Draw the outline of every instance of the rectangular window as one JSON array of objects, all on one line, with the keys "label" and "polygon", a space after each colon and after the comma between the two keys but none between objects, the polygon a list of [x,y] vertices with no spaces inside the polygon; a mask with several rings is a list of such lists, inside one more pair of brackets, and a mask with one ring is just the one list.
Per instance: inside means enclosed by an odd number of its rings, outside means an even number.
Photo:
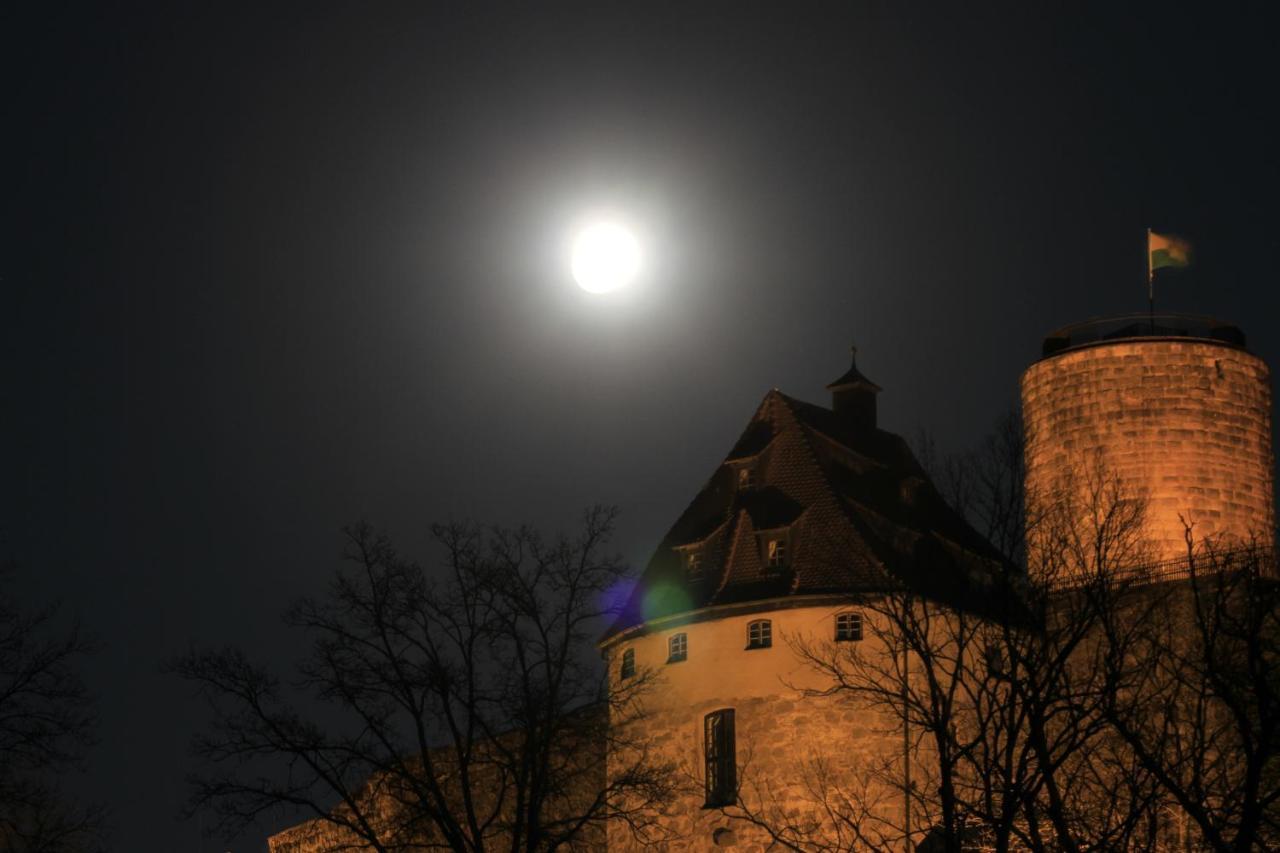
[{"label": "rectangular window", "polygon": [[756,480],[754,468],[748,464],[738,468],[738,488],[741,490],[753,489],[756,484]]},{"label": "rectangular window", "polygon": [[748,628],[748,649],[768,648],[771,647],[771,620],[758,620],[749,623]]},{"label": "rectangular window", "polygon": [[668,663],[683,661],[687,659],[687,635],[684,633],[673,634],[669,639],[669,650]]},{"label": "rectangular window", "polygon": [[850,641],[859,641],[863,639],[863,628],[862,617],[860,613],[841,613],[836,616],[835,640],[839,642]]},{"label": "rectangular window", "polygon": [[635,653],[634,649],[626,649],[622,655],[620,671],[620,678],[625,679],[635,676]]},{"label": "rectangular window", "polygon": [[692,550],[687,552],[686,558],[689,577],[696,577],[701,574],[702,566],[702,553],[698,550]]},{"label": "rectangular window", "polygon": [[704,719],[705,775],[705,807],[719,807],[731,805],[736,801],[736,757],[734,709],[723,709],[708,714]]},{"label": "rectangular window", "polygon": [[786,539],[778,537],[769,539],[767,543],[767,563],[770,568],[778,568],[785,567],[787,559],[786,550]]}]

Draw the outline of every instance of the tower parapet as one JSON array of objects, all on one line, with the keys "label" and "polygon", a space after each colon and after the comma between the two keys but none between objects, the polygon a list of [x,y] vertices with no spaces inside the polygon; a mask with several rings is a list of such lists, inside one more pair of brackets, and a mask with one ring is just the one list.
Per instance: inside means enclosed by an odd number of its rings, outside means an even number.
[{"label": "tower parapet", "polygon": [[1104,318],[1064,327],[1045,337],[1042,357],[1021,376],[1021,397],[1026,439],[1026,481],[1028,498],[1084,488],[1082,471],[1102,470],[1127,493],[1146,500],[1146,537],[1153,561],[1173,560],[1186,555],[1185,520],[1197,541],[1211,541],[1221,548],[1252,542],[1271,548],[1275,524],[1270,375],[1267,364],[1246,349],[1245,335],[1238,327],[1203,317],[1166,314]]}]

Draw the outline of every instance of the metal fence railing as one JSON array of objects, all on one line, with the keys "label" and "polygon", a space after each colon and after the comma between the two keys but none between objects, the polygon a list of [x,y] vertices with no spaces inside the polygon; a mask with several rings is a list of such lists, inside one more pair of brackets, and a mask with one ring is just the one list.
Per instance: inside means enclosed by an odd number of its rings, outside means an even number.
[{"label": "metal fence railing", "polygon": [[1246,339],[1242,330],[1237,326],[1204,316],[1166,313],[1160,314],[1143,314],[1139,313],[1094,319],[1062,327],[1046,336],[1042,345],[1042,357],[1048,357],[1068,349],[1106,342],[1138,338],[1177,338],[1200,339],[1243,349],[1246,345]]}]

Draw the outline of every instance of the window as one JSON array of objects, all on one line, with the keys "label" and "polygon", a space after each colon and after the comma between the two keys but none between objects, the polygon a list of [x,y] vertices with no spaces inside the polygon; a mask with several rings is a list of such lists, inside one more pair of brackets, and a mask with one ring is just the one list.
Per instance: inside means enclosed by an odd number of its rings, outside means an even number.
[{"label": "window", "polygon": [[840,613],[835,618],[835,638],[836,642],[853,641],[859,641],[863,639],[863,628],[862,617],[860,613]]},{"label": "window", "polygon": [[701,574],[702,566],[702,553],[698,550],[689,550],[686,555],[686,564],[689,577],[696,577]]},{"label": "window", "polygon": [[771,647],[772,643],[771,630],[771,620],[757,620],[749,623],[748,628],[748,649],[767,648]]},{"label": "window", "polygon": [[738,468],[737,477],[738,486],[739,490],[747,490],[756,487],[756,477],[754,467],[750,465],[744,465]]},{"label": "window", "polygon": [[779,537],[768,539],[766,552],[767,558],[767,565],[771,568],[781,568],[787,566],[787,543],[785,538]]},{"label": "window", "polygon": [[634,649],[626,649],[622,655],[620,671],[620,678],[625,679],[634,676],[636,671],[635,662],[635,653]]},{"label": "window", "polygon": [[684,633],[677,633],[670,637],[668,643],[669,648],[668,663],[683,661],[687,659],[687,635]]},{"label": "window", "polygon": [[736,759],[734,709],[723,709],[707,714],[704,720],[705,775],[705,807],[718,807],[732,805],[736,800]]}]

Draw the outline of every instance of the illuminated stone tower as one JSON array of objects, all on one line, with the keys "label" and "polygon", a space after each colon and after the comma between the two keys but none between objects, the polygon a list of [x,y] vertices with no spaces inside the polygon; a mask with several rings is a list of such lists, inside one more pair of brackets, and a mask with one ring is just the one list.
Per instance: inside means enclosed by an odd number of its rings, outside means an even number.
[{"label": "illuminated stone tower", "polygon": [[[663,849],[698,851],[733,845],[750,850],[766,849],[771,841],[760,829],[728,820],[715,808],[742,800],[782,818],[815,805],[807,785],[819,765],[836,780],[868,780],[888,766],[900,767],[905,746],[897,723],[878,710],[834,697],[803,696],[805,688],[821,692],[830,683],[798,660],[791,643],[858,644],[871,659],[882,661],[895,654],[873,631],[865,634],[861,604],[891,590],[912,590],[936,600],[973,599],[976,585],[999,569],[1001,557],[939,494],[903,439],[876,426],[876,398],[881,389],[853,366],[829,385],[831,409],[801,401],[774,390],[767,393],[738,440],[660,544],[626,606],[600,644],[615,686],[648,673],[658,678],[659,688],[645,698],[646,717],[628,725],[626,740],[647,740],[650,758],[670,761],[685,788],[662,815]],[[888,820],[902,824],[900,791],[888,787],[873,798]],[[624,825],[610,827],[609,851],[642,850]],[[610,755],[610,774],[631,760]]]},{"label": "illuminated stone tower", "polygon": [[1172,560],[1186,555],[1183,519],[1192,525],[1194,538],[1227,548],[1257,538],[1264,546],[1272,545],[1274,506],[1270,376],[1266,363],[1248,351],[1240,329],[1205,318],[1174,315],[1138,315],[1074,324],[1045,337],[1042,358],[1021,375],[1021,396],[1026,438],[1026,481],[1029,497],[1082,488],[1087,470],[1099,470],[1118,480],[1129,494],[1147,499],[1147,535],[1154,560]]}]

